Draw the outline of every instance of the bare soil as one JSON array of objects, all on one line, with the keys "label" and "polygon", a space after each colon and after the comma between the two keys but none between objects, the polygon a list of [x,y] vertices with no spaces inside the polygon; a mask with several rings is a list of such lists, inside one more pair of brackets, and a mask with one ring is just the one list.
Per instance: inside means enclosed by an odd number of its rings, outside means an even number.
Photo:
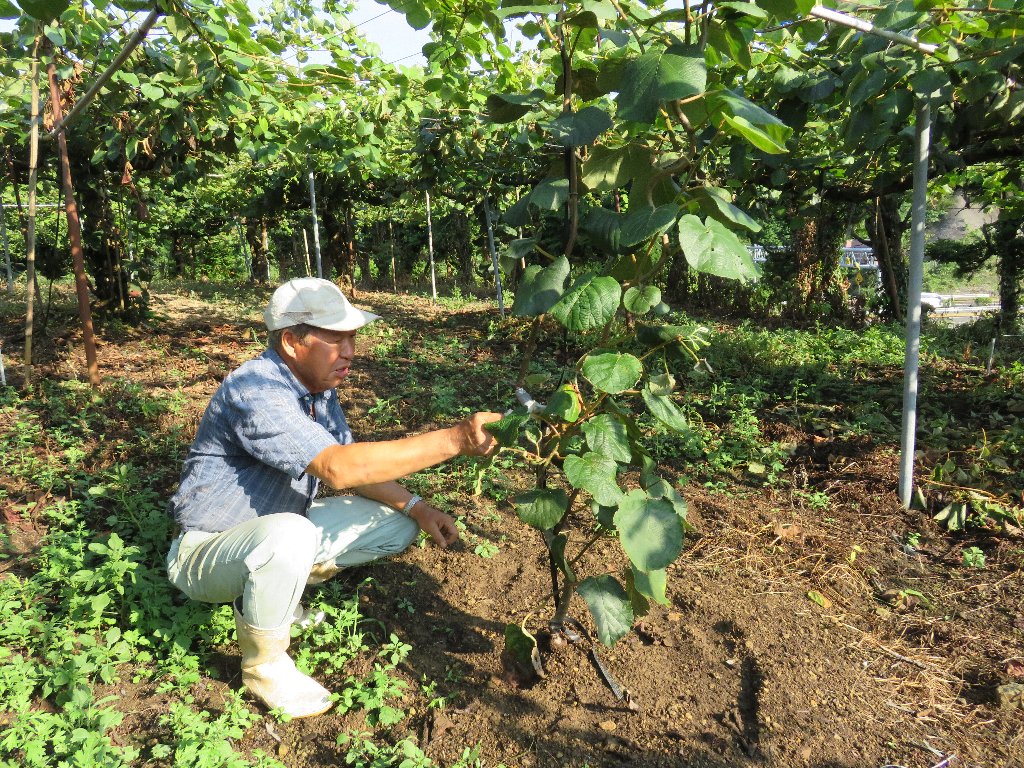
[{"label": "bare soil", "polygon": [[[999,700],[998,687],[1024,681],[1024,603],[1021,538],[952,539],[925,513],[904,510],[896,497],[899,447],[806,434],[788,425],[765,423],[764,428],[797,443],[792,473],[806,490],[825,490],[832,501],[824,511],[810,508],[805,495],[736,482],[715,493],[698,486],[682,487],[694,531],[669,575],[669,606],[657,605],[611,650],[596,643],[583,601],[573,613],[586,629],[579,643],[552,646],[543,624],[551,609],[547,552],[538,534],[517,519],[509,504],[463,494],[452,503],[467,525],[467,541],[492,541],[497,553],[482,557],[467,543],[448,550],[415,547],[396,560],[346,572],[339,578],[355,587],[368,575],[375,581],[361,592],[364,613],[414,648],[399,670],[413,684],[426,677],[454,700],[444,709],[427,709],[424,697],[410,694],[402,704],[409,716],[389,733],[396,740],[411,733],[429,757],[448,765],[475,744],[487,766],[699,767],[929,768],[933,766],[1024,766],[1024,707]],[[142,328],[103,328],[100,358],[103,373],[185,395],[185,429],[190,434],[211,394],[227,371],[261,351],[250,330],[259,328],[258,313],[240,315],[187,296],[161,293],[153,298],[159,319]],[[510,343],[487,340],[487,324],[497,313],[480,305],[450,312],[419,298],[360,292],[355,301],[412,333],[410,348],[441,333],[459,335],[466,359],[437,361],[452,370],[488,361],[514,369],[519,355]],[[318,768],[345,763],[335,737],[342,731],[368,730],[362,712],[251,729],[241,744],[242,750],[264,749],[294,768]],[[368,439],[391,435],[373,428],[366,410],[380,398],[396,398],[403,356],[383,362],[366,353],[340,393],[353,429]],[[529,681],[502,660],[504,626],[525,621],[539,633],[546,676]],[[124,740],[140,739],[167,701],[127,682],[117,687],[123,710],[132,713],[118,731]],[[71,320],[40,345],[46,376],[77,376],[83,361]],[[210,679],[197,687],[197,702],[216,710],[226,688],[238,686],[237,660],[229,646]],[[579,565],[583,575],[620,570],[624,564],[617,542],[608,540]],[[986,550],[986,568],[965,568],[961,549],[973,544]],[[623,692],[618,699],[595,662],[595,655]],[[438,426],[406,420],[392,434]],[[911,532],[922,534],[916,548],[905,546]],[[22,547],[32,531],[16,529]],[[346,675],[366,672],[357,661]],[[342,678],[323,680],[337,689]]]}]

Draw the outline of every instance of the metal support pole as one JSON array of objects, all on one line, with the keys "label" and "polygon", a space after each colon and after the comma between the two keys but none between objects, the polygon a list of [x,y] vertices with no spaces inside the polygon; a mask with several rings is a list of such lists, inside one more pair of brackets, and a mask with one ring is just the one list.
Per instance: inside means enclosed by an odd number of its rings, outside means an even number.
[{"label": "metal support pole", "polygon": [[316,201],[314,172],[310,169],[309,176],[309,183],[313,236],[317,275],[318,278],[323,278],[323,273],[321,252],[318,223]]},{"label": "metal support pole", "polygon": [[912,218],[906,335],[906,344],[899,489],[899,495],[904,507],[909,508],[912,496],[916,425],[921,321],[921,294],[922,290],[929,151],[930,139],[930,107],[927,99],[922,98],[917,106],[914,154]]},{"label": "metal support pole", "polygon": [[928,54],[933,54],[938,49],[937,45],[919,42],[915,38],[885,29],[877,27],[865,20],[850,16],[822,6],[815,6],[809,11],[809,15],[863,32],[876,35],[888,40],[902,44]]},{"label": "metal support pole", "polygon": [[434,262],[433,238],[431,210],[430,196],[429,191],[426,191],[426,208],[428,232],[428,247],[430,270],[432,295],[432,299],[435,303],[437,299],[435,260]]}]

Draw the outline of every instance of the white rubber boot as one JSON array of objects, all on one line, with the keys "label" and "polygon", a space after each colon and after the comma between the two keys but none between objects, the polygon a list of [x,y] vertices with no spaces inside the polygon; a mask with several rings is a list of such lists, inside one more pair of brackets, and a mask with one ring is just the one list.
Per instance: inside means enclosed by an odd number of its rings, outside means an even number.
[{"label": "white rubber boot", "polygon": [[299,671],[287,653],[290,640],[290,622],[276,629],[261,629],[249,625],[239,611],[236,602],[235,611],[237,638],[241,653],[242,683],[249,691],[271,709],[277,709],[294,718],[310,717],[327,711],[332,705],[329,691],[310,677]]},{"label": "white rubber boot", "polygon": [[344,568],[331,561],[314,564],[311,569],[306,582],[307,586],[317,585],[325,582],[332,578],[342,571]]}]

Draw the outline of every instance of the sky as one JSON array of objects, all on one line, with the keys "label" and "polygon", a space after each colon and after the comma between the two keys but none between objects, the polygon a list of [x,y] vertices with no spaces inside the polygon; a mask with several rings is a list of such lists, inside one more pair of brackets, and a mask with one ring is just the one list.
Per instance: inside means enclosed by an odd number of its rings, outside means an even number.
[{"label": "sky", "polygon": [[[404,17],[387,6],[370,0],[355,0],[356,9],[350,14],[350,19],[362,35],[381,47],[381,58],[387,63],[399,63],[406,66],[426,63],[421,51],[423,45],[429,41],[428,30],[416,30],[407,24]],[[13,28],[13,21],[0,19],[0,31],[8,31]]]},{"label": "sky", "polygon": [[422,47],[429,40],[428,30],[414,30],[405,20],[404,16],[384,5],[371,0],[355,0],[356,9],[350,14],[349,19],[363,36],[381,47],[381,58],[388,63],[399,63],[406,66],[426,63],[421,51]]}]

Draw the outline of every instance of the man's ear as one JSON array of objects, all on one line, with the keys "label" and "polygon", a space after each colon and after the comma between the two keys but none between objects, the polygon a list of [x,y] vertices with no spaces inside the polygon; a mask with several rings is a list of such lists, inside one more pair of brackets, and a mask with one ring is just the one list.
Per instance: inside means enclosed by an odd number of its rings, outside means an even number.
[{"label": "man's ear", "polygon": [[281,353],[283,358],[294,360],[296,356],[295,353],[295,348],[303,343],[290,327],[282,330],[280,338]]}]

